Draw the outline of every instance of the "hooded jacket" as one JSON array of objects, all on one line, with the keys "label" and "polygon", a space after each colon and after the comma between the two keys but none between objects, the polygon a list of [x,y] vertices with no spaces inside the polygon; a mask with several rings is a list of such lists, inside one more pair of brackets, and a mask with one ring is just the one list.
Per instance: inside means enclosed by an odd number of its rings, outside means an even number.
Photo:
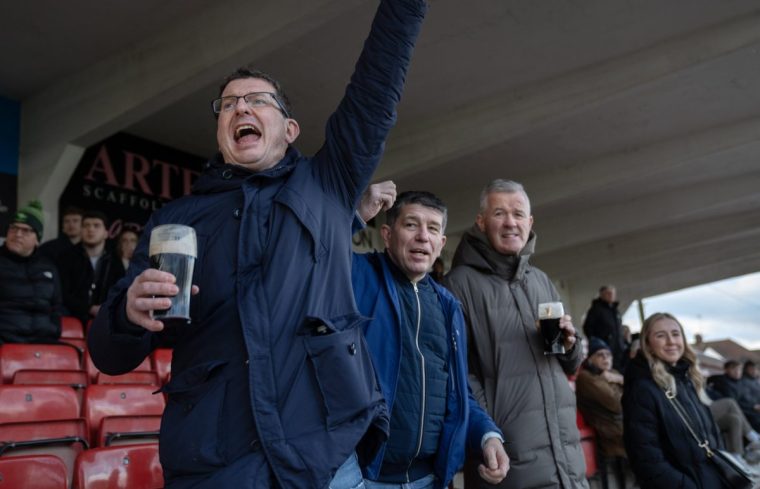
[{"label": "hooded jacket", "polygon": [[547,276],[528,262],[535,246],[536,236],[533,232],[519,256],[503,256],[492,249],[486,236],[474,225],[462,238],[453,259],[452,270],[445,279],[445,284],[462,303],[468,330],[470,384],[476,397],[504,434],[506,451],[510,458],[510,471],[498,487],[513,489],[561,488],[570,489],[588,487],[585,477],[585,464],[576,423],[576,401],[565,374],[574,373],[581,361],[581,348],[577,347],[561,356],[544,356],[542,338],[537,328],[538,303],[559,301],[559,295]]},{"label": "hooded jacket", "polygon": [[[450,357],[448,373],[447,409],[434,466],[437,488],[446,487],[463,464],[466,446],[473,452],[480,451],[482,438],[488,432],[500,432],[473,397],[467,383],[466,342],[464,319],[458,302],[448,291],[430,279],[431,285],[439,297],[446,321]],[[386,254],[378,253],[354,254],[352,278],[357,302],[362,313],[373,317],[364,327],[367,340],[380,383],[391,411],[396,395],[401,352],[401,304]],[[383,457],[383,449],[364,471],[369,479],[377,479]]]},{"label": "hooded jacket", "polygon": [[622,318],[618,308],[618,302],[608,303],[600,298],[596,298],[587,312],[583,325],[583,331],[587,338],[596,337],[601,339],[609,345],[614,359],[613,367],[618,370],[622,371],[625,363],[624,359],[626,347],[623,336],[622,323]]},{"label": "hooded jacket", "polygon": [[602,376],[603,371],[586,362],[582,366],[576,378],[576,392],[578,408],[582,413],[584,418],[595,430],[603,453],[608,456],[619,457],[626,457],[623,439],[622,402],[623,386],[617,383],[609,382]]},{"label": "hooded jacket", "polygon": [[[624,393],[622,400],[624,417],[624,441],[631,465],[640,486],[650,489],[730,489],[721,480],[717,472],[666,397],[664,392],[655,382],[645,358],[640,352],[629,364],[625,374]],[[687,376],[688,364],[683,360],[669,370],[676,380],[678,400],[688,414],[692,428],[702,437],[708,437],[711,448],[723,446],[720,434],[707,407],[701,403],[693,385]]]},{"label": "hooded jacket", "polygon": [[[173,345],[172,380],[163,388],[169,398],[161,425],[160,456],[168,488],[325,488],[338,468],[357,447],[361,460],[370,458],[388,430],[387,412],[361,331],[362,318],[357,311],[351,287],[351,227],[356,203],[380,160],[384,142],[393,123],[406,71],[426,7],[421,0],[386,0],[380,3],[373,25],[343,100],[327,124],[325,145],[309,159],[291,147],[276,166],[258,173],[224,163],[219,155],[207,164],[189,196],[170,203],[153,214],[137,247],[127,276],[114,288],[94,324],[88,339],[94,363],[104,372],[115,375],[135,368],[155,347]],[[125,316],[126,290],[138,274],[148,267],[148,243],[152,227],[170,222],[194,226],[199,246],[192,280],[201,290],[191,301],[192,324],[154,334],[130,323]]]}]

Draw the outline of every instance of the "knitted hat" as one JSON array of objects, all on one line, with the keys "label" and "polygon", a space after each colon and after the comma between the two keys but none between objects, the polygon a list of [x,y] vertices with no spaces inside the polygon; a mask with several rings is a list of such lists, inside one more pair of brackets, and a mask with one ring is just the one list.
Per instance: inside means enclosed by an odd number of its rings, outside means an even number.
[{"label": "knitted hat", "polygon": [[29,225],[35,232],[39,241],[41,241],[43,232],[44,218],[42,210],[42,204],[37,200],[33,200],[27,204],[27,206],[20,209],[14,214],[12,221],[14,223],[21,223]]},{"label": "knitted hat", "polygon": [[611,351],[610,347],[601,339],[597,337],[591,337],[589,341],[588,350],[588,356],[590,357],[598,351],[603,349]]}]

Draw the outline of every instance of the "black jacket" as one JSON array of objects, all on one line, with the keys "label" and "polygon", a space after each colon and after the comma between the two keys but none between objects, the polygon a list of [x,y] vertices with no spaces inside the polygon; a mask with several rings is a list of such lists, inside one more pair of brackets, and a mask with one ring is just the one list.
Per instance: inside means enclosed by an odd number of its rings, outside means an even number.
[{"label": "black jacket", "polygon": [[60,318],[61,296],[58,273],[54,264],[36,252],[28,257],[22,257],[11,252],[5,245],[0,250],[0,343],[56,343],[61,333]]},{"label": "black jacket", "polygon": [[63,303],[68,314],[78,317],[85,325],[90,318],[89,313],[90,306],[103,304],[107,297],[108,291],[124,274],[124,269],[120,260],[112,258],[112,253],[105,249],[97,264],[96,269],[93,268],[83,245],[81,243],[66,251],[60,256],[59,265]]},{"label": "black jacket", "polygon": [[624,360],[626,347],[622,332],[622,321],[617,302],[610,304],[598,298],[593,301],[591,306],[586,315],[583,325],[583,331],[587,338],[596,337],[605,341],[609,346],[613,355],[613,368],[619,371],[624,372]]},{"label": "black jacket", "polygon": [[[623,397],[624,441],[631,465],[641,487],[649,489],[730,489],[722,481],[715,468],[689,432],[660,387],[653,380],[650,369],[643,355],[639,354],[629,365],[625,375],[624,393]],[[682,360],[669,371],[675,377],[677,385],[677,399],[687,412],[692,426],[701,438],[707,437],[711,447],[722,446],[719,432],[707,407],[700,402],[694,387],[687,376],[688,364]]]}]

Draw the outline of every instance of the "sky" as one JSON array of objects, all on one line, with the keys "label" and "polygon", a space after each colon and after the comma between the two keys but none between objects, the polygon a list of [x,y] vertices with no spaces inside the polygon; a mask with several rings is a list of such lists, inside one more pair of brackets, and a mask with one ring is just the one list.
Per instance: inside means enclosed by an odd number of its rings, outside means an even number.
[{"label": "sky", "polygon": [[[694,343],[694,334],[702,334],[704,341],[710,341],[724,339],[731,339],[749,349],[760,349],[760,272],[719,281],[648,298],[643,300],[645,316],[657,312],[668,312],[674,315],[684,327],[689,342]],[[623,323],[629,325],[634,333],[641,329],[637,303],[633,302],[623,316]]]}]

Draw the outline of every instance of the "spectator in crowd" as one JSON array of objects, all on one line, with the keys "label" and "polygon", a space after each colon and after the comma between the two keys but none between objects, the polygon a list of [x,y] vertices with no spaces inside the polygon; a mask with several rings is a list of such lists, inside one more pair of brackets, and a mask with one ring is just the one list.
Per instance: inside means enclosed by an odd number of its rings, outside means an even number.
[{"label": "spectator in crowd", "polygon": [[[165,205],[150,217],[127,273],[98,315],[87,339],[95,366],[112,375],[133,369],[158,345],[173,345],[172,379],[164,388],[169,400],[161,423],[160,456],[167,488],[354,488],[363,484],[359,463],[371,459],[388,429],[387,411],[361,331],[362,317],[357,311],[351,286],[351,226],[357,204],[379,162],[395,116],[411,54],[427,7],[423,0],[382,0],[343,99],[327,123],[324,143],[314,157],[305,157],[292,145],[301,131],[279,82],[267,74],[242,68],[226,79],[212,107],[216,115],[218,152],[207,165],[188,196]],[[150,312],[168,307],[178,290],[171,274],[149,268],[148,243],[152,228],[167,223],[191,225],[198,235],[198,252],[193,279],[198,294],[190,305],[191,324],[170,332]]]},{"label": "spectator in crowd", "polygon": [[[748,463],[753,464],[760,462],[760,435],[753,430],[738,404],[733,398],[726,397],[713,400],[709,397],[701,400],[708,405],[711,413],[723,437],[727,450],[744,458]],[[745,438],[748,443],[745,448]],[[709,395],[710,391],[706,389]]]},{"label": "spectator in crowd", "polygon": [[37,252],[37,246],[43,233],[44,218],[41,205],[38,201],[33,201],[13,215],[4,243],[0,250],[0,343],[53,343],[58,341],[61,333],[60,317],[61,313],[61,294],[57,269],[51,261]]},{"label": "spectator in crowd", "polygon": [[587,338],[596,337],[601,339],[610,346],[613,356],[613,368],[619,371],[624,371],[625,361],[625,352],[626,348],[621,315],[618,309],[618,303],[616,299],[616,288],[610,284],[600,287],[598,298],[594,299],[590,308],[587,312],[583,325],[583,331]]},{"label": "spectator in crowd", "polygon": [[641,487],[649,489],[697,488],[706,489],[729,489],[704,450],[693,437],[666,395],[673,395],[700,439],[706,439],[712,448],[723,446],[720,433],[707,407],[701,402],[699,393],[703,388],[704,380],[697,367],[696,355],[685,340],[683,328],[676,318],[666,313],[655,313],[646,319],[641,330],[641,349],[638,355],[631,361],[625,374],[623,402],[624,437],[626,451],[633,470]]},{"label": "spectator in crowd", "polygon": [[39,253],[47,257],[57,265],[60,261],[61,255],[77,245],[81,240],[83,210],[74,206],[68,206],[63,211],[61,232],[59,236],[42,244],[39,248]]},{"label": "spectator in crowd", "polygon": [[758,372],[756,364],[750,360],[745,362],[743,366],[741,382],[745,387],[752,397],[760,402],[760,383],[758,380]]},{"label": "spectator in crowd", "polygon": [[117,277],[112,273],[111,269],[114,263],[106,246],[108,235],[108,224],[107,217],[101,211],[88,211],[83,214],[82,225],[82,238],[80,243],[61,255],[59,267],[60,271],[64,305],[68,313],[78,318],[85,324],[96,315],[101,304],[105,301],[109,288],[114,284]]},{"label": "spectator in crowd", "polygon": [[721,397],[728,397],[732,398],[737,402],[753,429],[757,431],[760,430],[760,399],[755,396],[747,384],[742,381],[742,366],[738,361],[732,360],[728,360],[724,365],[724,374],[711,376],[708,380],[710,387]]},{"label": "spectator in crowd", "polygon": [[610,457],[627,457],[623,443],[623,428],[621,399],[623,392],[623,376],[612,367],[612,353],[610,348],[603,340],[593,337],[589,340],[588,357],[582,365],[576,378],[576,392],[578,407],[584,418],[596,431],[601,449],[603,454]]},{"label": "spectator in crowd", "polygon": [[130,228],[124,228],[119,234],[116,239],[115,255],[118,259],[121,266],[121,276],[123,276],[128,268],[139,239],[139,232]]},{"label": "spectator in crowd", "polygon": [[[547,276],[528,262],[535,249],[536,235],[531,230],[533,221],[528,196],[520,183],[496,179],[483,190],[475,225],[464,234],[456,250],[451,269],[444,283],[462,303],[468,327],[468,347],[470,382],[475,396],[500,428],[507,442],[505,448],[511,461],[511,469],[498,488],[561,487],[565,489],[587,488],[584,459],[576,423],[576,402],[566,376],[575,372],[582,360],[582,350],[570,317],[566,315],[559,321],[566,353],[561,355],[544,355],[542,338],[537,327],[538,303],[560,300],[559,294]],[[481,479],[468,466],[468,487],[494,487]]]},{"label": "spectator in crowd", "polygon": [[446,488],[464,461],[466,445],[471,451],[482,453],[481,476],[492,484],[498,484],[508,472],[508,458],[503,448],[503,439],[498,429],[471,394],[467,378],[464,319],[457,300],[427,274],[444,246],[447,209],[441,200],[429,192],[411,191],[400,194],[394,205],[395,187],[390,181],[372,185],[362,200],[359,215],[366,223],[383,207],[391,206],[386,213],[386,223],[379,229],[385,245],[385,253],[354,254],[352,280],[359,311],[372,319],[364,327],[364,333],[391,416],[389,439],[373,462],[365,470],[367,488],[402,489],[413,483],[415,488]]},{"label": "spectator in crowd", "polygon": [[439,256],[433,263],[432,270],[430,275],[436,282],[440,283],[443,281],[445,274],[445,266],[443,261]]}]

